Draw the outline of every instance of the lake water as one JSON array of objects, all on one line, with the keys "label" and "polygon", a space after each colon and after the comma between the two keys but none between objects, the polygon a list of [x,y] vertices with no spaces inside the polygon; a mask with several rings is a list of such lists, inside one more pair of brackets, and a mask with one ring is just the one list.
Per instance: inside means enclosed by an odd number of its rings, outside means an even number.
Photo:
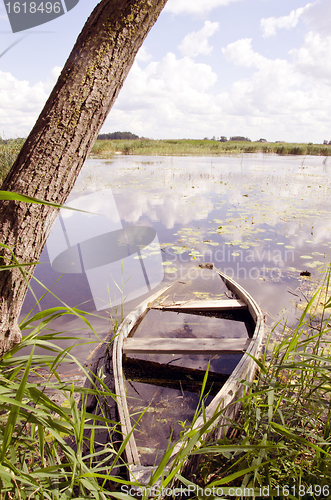
[{"label": "lake water", "polygon": [[[116,317],[125,315],[153,290],[167,282],[176,280],[188,272],[194,276],[196,266],[201,262],[210,262],[239,282],[258,302],[270,324],[283,309],[293,322],[298,314],[297,303],[306,301],[304,297],[311,284],[310,280],[299,275],[303,271],[309,271],[313,279],[328,262],[331,242],[330,181],[331,165],[322,157],[290,157],[256,154],[236,157],[162,157],[116,156],[111,160],[88,159],[69,198],[73,206],[99,215],[85,214],[81,212],[63,211],[34,274],[65,304],[79,307],[94,315],[89,318],[100,337],[104,337],[111,329]],[[55,323],[54,328],[87,338],[92,343],[75,348],[75,353],[84,361],[97,342],[93,334],[75,316],[66,316]],[[58,300],[49,294],[40,303],[41,308],[59,305]],[[29,292],[21,314],[26,314],[34,305],[34,297]],[[38,298],[43,292],[39,284],[32,282],[32,288]]]}]

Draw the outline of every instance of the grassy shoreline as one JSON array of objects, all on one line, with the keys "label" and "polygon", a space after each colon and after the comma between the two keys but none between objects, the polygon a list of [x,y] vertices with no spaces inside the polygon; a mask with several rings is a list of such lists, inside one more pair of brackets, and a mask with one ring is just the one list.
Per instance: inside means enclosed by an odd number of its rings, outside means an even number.
[{"label": "grassy shoreline", "polygon": [[[312,296],[295,328],[284,327],[284,337],[275,345],[271,345],[273,330],[269,333],[263,358],[257,360],[260,370],[252,384],[245,383],[245,392],[241,400],[243,406],[241,417],[234,422],[231,437],[204,442],[203,433],[208,431],[213,421],[206,422],[204,431],[195,431],[191,425],[186,426],[181,438],[181,449],[169,475],[166,471],[167,461],[176,443],[169,443],[169,449],[153,476],[150,487],[156,489],[155,498],[163,498],[162,490],[180,486],[190,490],[192,499],[211,498],[213,488],[237,500],[246,498],[245,491],[254,492],[248,496],[259,498],[291,498],[301,500],[330,498],[331,460],[330,339],[330,272],[327,272],[322,285]],[[31,315],[19,325],[27,332],[21,344],[14,347],[0,361],[0,500],[65,499],[77,498],[135,500],[125,491],[140,485],[125,479],[126,464],[120,457],[126,443],[115,442],[119,423],[106,413],[89,413],[86,396],[96,397],[103,409],[102,401],[114,400],[114,395],[107,384],[103,370],[94,373],[79,363],[69,351],[52,343],[59,338],[71,338],[77,342],[84,340],[48,329],[52,320],[64,314],[74,314],[88,326],[88,313],[62,306],[54,316],[54,309]],[[57,371],[60,363],[65,361],[77,364],[91,382],[89,388],[65,381]],[[201,455],[200,467],[192,477],[184,478],[179,473],[187,459]],[[97,431],[101,425],[109,434],[109,441],[99,443]],[[46,395],[50,392],[63,392],[64,402],[59,404]],[[33,347],[42,347],[49,353],[37,356],[33,354]],[[22,347],[32,347],[31,354],[22,355]],[[83,405],[77,405],[75,396],[81,396]],[[315,306],[322,306],[316,317]]]},{"label": "grassy shoreline", "polygon": [[308,155],[327,156],[331,155],[331,145],[304,143],[279,143],[235,141],[220,142],[215,140],[162,140],[141,139],[137,140],[97,140],[94,145],[89,156],[107,158],[115,154],[155,156],[180,156],[184,155],[201,156],[253,153],[275,154],[282,155]]},{"label": "grassy shoreline", "polygon": [[[89,158],[101,158],[106,159],[118,155],[169,156],[210,156],[233,155],[256,153],[286,155],[313,155],[326,157],[331,156],[331,145],[304,143],[287,143],[283,142],[279,143],[235,141],[220,142],[215,140],[172,140],[133,139],[129,140],[96,140],[90,153]],[[3,182],[21,149],[25,139],[12,139],[4,142],[0,137],[0,185]]]}]

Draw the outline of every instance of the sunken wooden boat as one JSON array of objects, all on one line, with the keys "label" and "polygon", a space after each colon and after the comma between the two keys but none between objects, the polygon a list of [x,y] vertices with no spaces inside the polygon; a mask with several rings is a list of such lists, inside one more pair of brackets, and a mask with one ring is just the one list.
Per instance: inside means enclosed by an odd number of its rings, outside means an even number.
[{"label": "sunken wooden boat", "polygon": [[[208,263],[198,268],[191,269],[187,277],[163,288],[143,302],[127,316],[120,326],[113,345],[113,367],[119,417],[123,439],[129,437],[125,449],[125,459],[131,479],[147,485],[153,469],[160,460],[166,447],[160,442],[161,434],[165,432],[164,440],[176,439],[176,420],[189,420],[191,414],[185,401],[196,405],[205,372],[208,366],[209,402],[206,408],[206,417],[210,418],[221,409],[225,409],[215,424],[219,435],[225,434],[240,408],[237,401],[243,390],[242,380],[253,381],[257,366],[253,358],[259,356],[262,346],[264,323],[262,312],[253,298],[236,282]],[[135,422],[140,414],[147,407],[145,431]],[[202,417],[196,420],[194,427],[201,428],[205,422]],[[168,424],[167,407],[175,422]],[[149,444],[154,438],[154,445]]]}]

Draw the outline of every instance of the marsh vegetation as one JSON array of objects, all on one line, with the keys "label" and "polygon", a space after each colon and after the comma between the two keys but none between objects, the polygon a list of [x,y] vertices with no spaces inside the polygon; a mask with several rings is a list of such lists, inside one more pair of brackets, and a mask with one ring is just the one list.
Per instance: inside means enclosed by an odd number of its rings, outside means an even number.
[{"label": "marsh vegetation", "polygon": [[95,143],[91,152],[91,156],[104,157],[108,157],[114,154],[137,155],[171,155],[175,156],[188,155],[201,155],[205,156],[250,153],[259,153],[285,155],[314,155],[329,156],[331,152],[331,145],[304,143],[300,144],[294,143],[270,143],[235,141],[222,142],[214,140],[162,140],[138,139],[136,140],[97,140]]},{"label": "marsh vegetation", "polygon": [[[160,480],[157,491],[174,485],[189,488],[192,496],[201,498],[203,491],[222,490],[222,495],[228,495],[230,487],[253,489],[256,496],[276,498],[286,497],[289,489],[292,498],[329,498],[331,473],[330,398],[330,312],[331,302],[329,290],[330,274],[327,274],[324,284],[309,300],[298,323],[294,327],[284,326],[282,341],[273,342],[274,331],[270,333],[263,358],[256,361],[260,372],[251,385],[246,383],[240,419],[234,422],[231,435],[220,440],[204,442],[204,435],[213,423],[207,421],[200,431],[194,430],[191,424],[183,424],[180,452],[168,472],[166,468],[175,443],[171,442],[149,483],[151,488]],[[55,342],[57,337],[71,336],[50,329],[54,318],[66,314],[76,315],[87,325],[89,318],[77,309],[61,307],[31,315],[20,324],[26,334],[21,344],[10,351],[0,360],[0,483],[1,499],[34,499],[87,498],[104,499],[110,497],[122,499],[129,498],[125,494],[132,484],[125,477],[125,466],[120,457],[125,443],[113,442],[114,430],[118,429],[118,423],[105,414],[97,415],[88,412],[86,405],[87,393],[104,400],[115,396],[105,383],[102,371],[94,374],[94,382],[89,389],[63,378],[59,369],[61,363],[74,363],[92,380],[91,373],[72,356],[70,349],[62,350]],[[200,456],[200,465],[194,476],[185,478],[180,475],[181,468],[188,458]],[[98,429],[101,425],[109,433],[107,443],[98,443]],[[45,354],[36,356],[34,349],[42,347]],[[62,393],[61,403],[53,397],[56,393]],[[200,412],[204,410],[204,399],[199,399]],[[83,404],[77,406],[77,394]],[[193,418],[193,424],[198,415],[198,410]],[[83,340],[73,336],[78,343]],[[27,347],[31,352],[23,354]],[[240,493],[235,498],[244,498]]]},{"label": "marsh vegetation", "polygon": [[[315,155],[327,157],[331,155],[331,144],[295,143],[287,143],[283,142],[275,143],[269,143],[237,141],[232,141],[222,142],[214,140],[156,140],[141,138],[143,139],[108,139],[96,140],[90,154],[90,158],[111,158],[114,154],[156,156],[169,155],[173,156],[190,155],[195,156],[224,155],[250,153],[259,153],[285,155]],[[3,181],[16,158],[24,142],[24,139],[10,139],[5,141],[0,138],[0,183]]]}]

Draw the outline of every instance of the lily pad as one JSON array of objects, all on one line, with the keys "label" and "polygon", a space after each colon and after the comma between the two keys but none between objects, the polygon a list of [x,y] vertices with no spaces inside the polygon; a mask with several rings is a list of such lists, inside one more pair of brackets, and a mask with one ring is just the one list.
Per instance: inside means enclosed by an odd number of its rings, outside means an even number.
[{"label": "lily pad", "polygon": [[169,274],[174,273],[177,271],[177,268],[173,267],[166,267],[164,271],[164,272]]}]

